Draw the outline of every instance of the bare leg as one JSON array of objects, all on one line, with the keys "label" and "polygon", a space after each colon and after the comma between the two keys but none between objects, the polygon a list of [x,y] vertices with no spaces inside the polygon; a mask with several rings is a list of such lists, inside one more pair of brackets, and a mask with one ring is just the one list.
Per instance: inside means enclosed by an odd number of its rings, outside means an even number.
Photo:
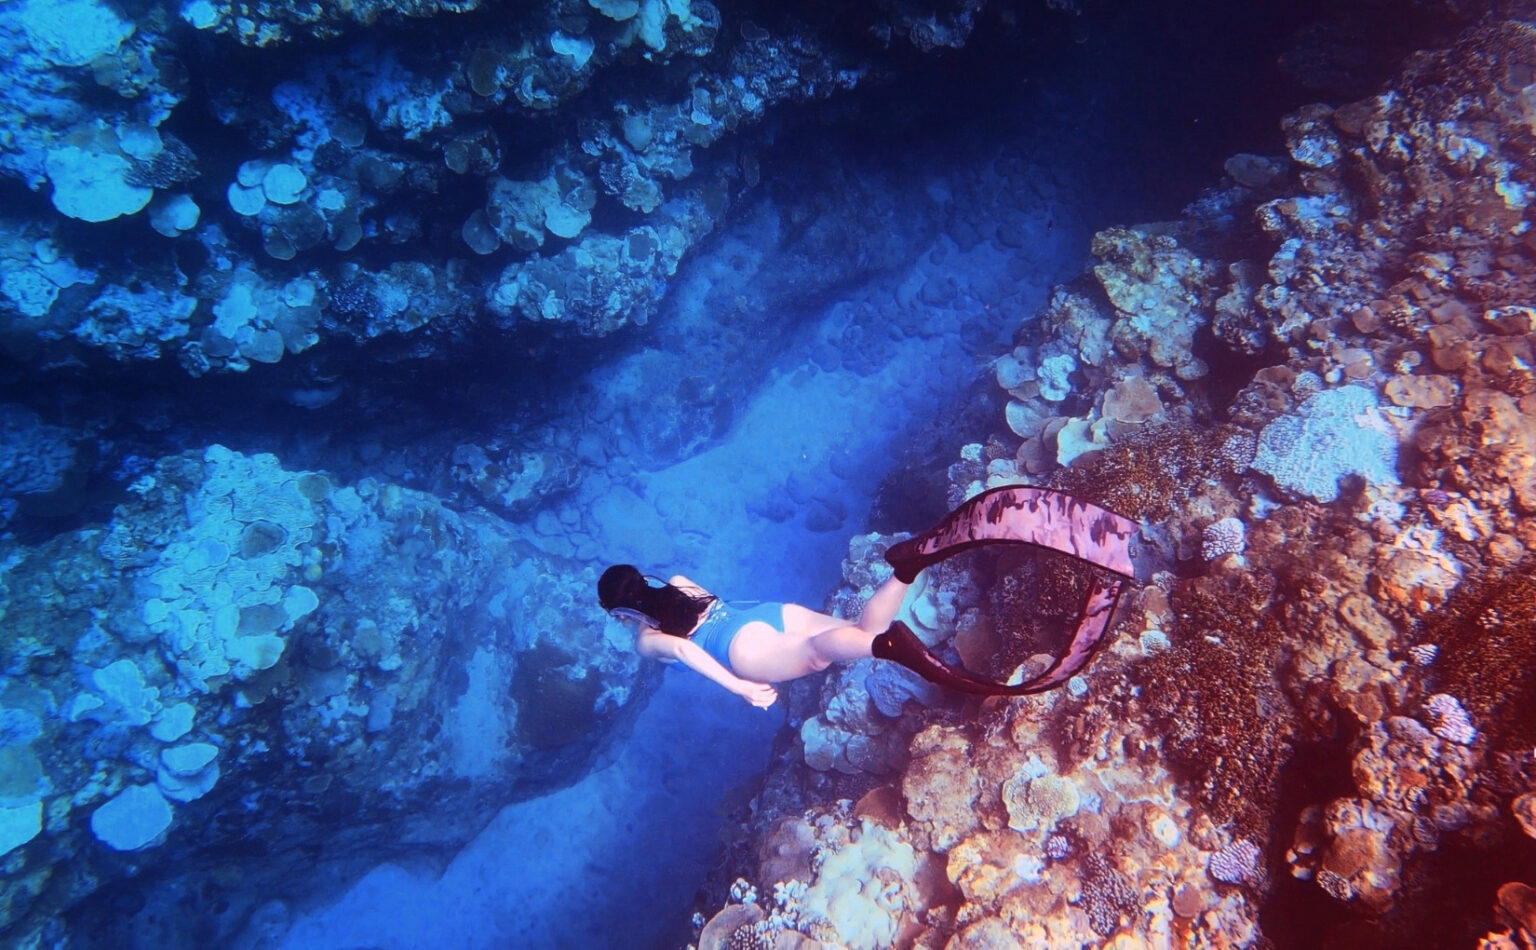
[{"label": "bare leg", "polygon": [[824,630],[810,637],[807,644],[817,662],[827,665],[841,661],[872,657],[871,645],[874,638],[888,629],[899,610],[910,586],[892,577],[879,587],[865,605],[857,626],[839,626]]},{"label": "bare leg", "polygon": [[872,643],[875,635],[858,626],[843,626],[825,630],[808,639],[805,644],[810,650],[812,661],[816,669],[823,669],[837,662],[868,658],[872,656]]},{"label": "bare leg", "polygon": [[865,605],[857,626],[872,637],[884,632],[895,618],[911,585],[892,577],[880,586]]},{"label": "bare leg", "polygon": [[857,624],[793,604],[786,604],[784,610],[785,634],[765,624],[753,623],[745,626],[733,641],[730,650],[731,664],[742,677],[762,682],[782,682],[824,669],[834,663],[872,657],[873,639],[888,629],[900,608],[910,586],[892,578],[880,586],[866,604]]}]

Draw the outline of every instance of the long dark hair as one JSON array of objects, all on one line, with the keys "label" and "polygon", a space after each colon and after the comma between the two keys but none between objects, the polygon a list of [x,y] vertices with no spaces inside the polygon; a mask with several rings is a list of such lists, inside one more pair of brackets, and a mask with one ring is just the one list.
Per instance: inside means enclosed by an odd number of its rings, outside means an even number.
[{"label": "long dark hair", "polygon": [[655,621],[655,626],[665,633],[686,638],[716,598],[711,595],[698,596],[687,593],[669,584],[659,587],[652,586],[645,575],[632,565],[620,564],[608,568],[599,579],[597,589],[599,602],[606,611],[620,608],[638,611]]}]

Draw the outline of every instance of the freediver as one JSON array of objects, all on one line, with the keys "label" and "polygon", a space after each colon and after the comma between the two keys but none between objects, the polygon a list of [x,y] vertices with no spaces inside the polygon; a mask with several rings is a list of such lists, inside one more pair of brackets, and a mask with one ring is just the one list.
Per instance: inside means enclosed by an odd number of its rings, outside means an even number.
[{"label": "freediver", "polygon": [[[609,567],[597,581],[599,604],[616,618],[636,624],[636,650],[640,655],[691,668],[754,706],[767,710],[778,698],[774,685],[826,669],[830,664],[873,657],[897,662],[939,686],[974,695],[1026,695],[1059,687],[1085,666],[1106,640],[1120,591],[1134,575],[1129,546],[1138,529],[1133,521],[1060,492],[1015,484],[992,489],[969,499],[926,532],[888,548],[885,555],[894,572],[872,595],[855,623],[793,603],[727,603],[682,574],[663,582],[626,563]],[[922,570],[961,551],[991,543],[1025,544],[1062,553],[1118,576],[1093,578],[1077,627],[1065,651],[1041,674],[1019,684],[993,683],[943,662],[903,623],[895,619],[912,581]]]},{"label": "freediver", "polygon": [[632,565],[622,564],[608,568],[598,581],[598,600],[615,617],[637,624],[636,650],[640,655],[691,668],[752,705],[766,709],[778,698],[774,685],[822,670],[834,663],[871,657],[873,641],[890,628],[910,585],[894,576],[880,585],[865,606],[857,624],[792,603],[766,602],[751,604],[724,601],[680,574],[663,583],[642,573]]}]

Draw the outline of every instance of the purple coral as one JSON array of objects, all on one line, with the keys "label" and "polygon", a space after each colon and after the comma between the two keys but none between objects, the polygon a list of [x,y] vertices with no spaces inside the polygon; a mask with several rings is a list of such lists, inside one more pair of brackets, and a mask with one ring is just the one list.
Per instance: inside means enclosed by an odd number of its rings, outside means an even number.
[{"label": "purple coral", "polygon": [[1472,724],[1469,714],[1455,697],[1445,693],[1431,695],[1426,701],[1424,707],[1432,720],[1431,726],[1436,735],[1447,741],[1463,745],[1471,745],[1477,735],[1477,730]]},{"label": "purple coral", "polygon": [[1059,861],[1068,857],[1071,851],[1071,841],[1064,835],[1058,833],[1049,835],[1045,843],[1045,855],[1053,861]]},{"label": "purple coral", "polygon": [[1212,878],[1222,883],[1244,885],[1255,883],[1259,878],[1259,860],[1261,852],[1257,845],[1245,839],[1238,839],[1210,856],[1207,869]]},{"label": "purple coral", "polygon": [[1100,854],[1089,854],[1084,863],[1082,906],[1088,916],[1091,928],[1102,937],[1110,937],[1119,929],[1123,918],[1134,916],[1141,908],[1140,896],[1134,884],[1123,873],[1116,869]]},{"label": "purple coral", "polygon": [[1206,527],[1202,534],[1202,553],[1205,560],[1210,561],[1229,554],[1240,554],[1245,548],[1245,527],[1242,521],[1234,517],[1229,517],[1220,520]]}]

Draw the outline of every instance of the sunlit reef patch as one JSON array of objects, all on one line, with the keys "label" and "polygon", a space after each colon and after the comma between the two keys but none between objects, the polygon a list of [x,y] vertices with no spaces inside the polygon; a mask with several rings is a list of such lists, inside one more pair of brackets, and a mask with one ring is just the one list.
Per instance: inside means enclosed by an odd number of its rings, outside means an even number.
[{"label": "sunlit reef patch", "polygon": [[[1529,23],[1489,16],[1446,47],[1412,55],[1383,93],[1345,104],[1302,106],[1280,122],[1288,158],[1233,157],[1222,181],[1174,222],[1104,229],[1093,240],[1094,275],[1060,287],[992,368],[1008,403],[988,436],[975,436],[950,469],[950,504],[998,484],[1044,481],[1142,521],[1147,585],[1127,598],[1115,639],[1086,676],[1036,700],[961,707],[918,696],[899,713],[915,731],[902,781],[905,831],[918,847],[944,856],[953,893],[911,926],[934,945],[1077,945],[1103,939],[1181,946],[1465,946],[1525,946],[1535,931],[1527,855],[1536,824],[1536,580],[1535,322],[1530,211],[1534,200],[1530,115],[1536,68]],[[938,621],[929,634],[976,666],[1009,666],[1041,647],[1074,586],[1031,557],[940,573],[920,595]],[[856,606],[875,581],[852,569],[837,602]],[[1224,213],[1256,223],[1260,234],[1219,223]],[[842,684],[823,693],[828,705],[857,696]],[[851,747],[867,739],[852,728],[838,736]],[[1192,878],[1178,849],[1198,851]]]}]

